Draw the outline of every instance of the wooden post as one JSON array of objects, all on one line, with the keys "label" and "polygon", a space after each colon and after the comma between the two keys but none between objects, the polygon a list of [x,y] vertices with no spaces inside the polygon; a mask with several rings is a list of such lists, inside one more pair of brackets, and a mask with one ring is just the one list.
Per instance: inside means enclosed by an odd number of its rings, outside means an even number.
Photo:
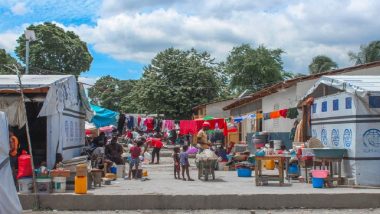
[{"label": "wooden post", "polygon": [[16,70],[19,83],[20,92],[21,96],[24,106],[24,110],[25,110],[24,114],[26,115],[26,122],[25,127],[26,125],[26,131],[28,146],[29,151],[31,158],[32,173],[33,179],[33,187],[35,198],[35,204],[37,209],[41,208],[40,207],[39,200],[37,193],[37,188],[35,171],[34,160],[32,150],[31,140],[30,137],[29,126],[28,121],[24,95],[20,72],[19,71],[16,66],[14,66]]}]

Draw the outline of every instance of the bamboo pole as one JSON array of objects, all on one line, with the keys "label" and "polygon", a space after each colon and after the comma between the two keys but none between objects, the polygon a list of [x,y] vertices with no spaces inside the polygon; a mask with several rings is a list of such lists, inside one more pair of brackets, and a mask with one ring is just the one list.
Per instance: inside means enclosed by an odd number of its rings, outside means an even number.
[{"label": "bamboo pole", "polygon": [[20,72],[16,66],[14,66],[17,73],[17,75],[19,83],[20,92],[21,96],[24,106],[24,113],[26,116],[26,132],[28,144],[28,147],[31,158],[32,171],[33,181],[33,187],[35,199],[35,208],[38,209],[40,208],[39,198],[37,194],[36,173],[35,175],[34,157],[33,159],[33,157],[31,141],[30,137],[29,126],[28,121],[24,95]]}]

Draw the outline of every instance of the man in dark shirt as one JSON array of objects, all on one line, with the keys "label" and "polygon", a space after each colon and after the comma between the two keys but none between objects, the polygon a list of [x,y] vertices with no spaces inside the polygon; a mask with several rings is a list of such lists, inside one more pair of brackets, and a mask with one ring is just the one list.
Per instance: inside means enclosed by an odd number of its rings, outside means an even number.
[{"label": "man in dark shirt", "polygon": [[119,165],[124,164],[124,160],[122,158],[123,149],[121,145],[117,142],[117,138],[118,137],[114,136],[111,141],[110,144],[107,145],[105,149],[105,153],[106,157],[117,165]]}]

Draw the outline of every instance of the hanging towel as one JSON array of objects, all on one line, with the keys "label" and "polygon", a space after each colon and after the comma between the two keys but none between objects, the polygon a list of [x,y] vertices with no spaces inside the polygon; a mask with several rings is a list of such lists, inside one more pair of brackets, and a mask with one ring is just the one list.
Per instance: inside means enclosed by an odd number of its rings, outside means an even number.
[{"label": "hanging towel", "polygon": [[288,110],[289,109],[283,109],[279,111],[279,112],[281,116],[281,117],[286,118]]},{"label": "hanging towel", "polygon": [[298,111],[296,107],[294,108],[292,108],[288,109],[286,117],[290,119],[294,119],[297,118],[298,114]]},{"label": "hanging towel", "polygon": [[234,117],[234,123],[240,123],[243,119],[243,117]]},{"label": "hanging towel", "polygon": [[263,119],[266,120],[270,119],[270,113],[263,113]]},{"label": "hanging towel", "polygon": [[280,112],[278,111],[274,111],[269,113],[270,115],[270,119],[276,119],[280,117]]},{"label": "hanging towel", "polygon": [[180,126],[180,134],[183,135],[192,134],[196,134],[197,132],[197,125],[195,121],[193,120],[181,120],[180,123],[179,128]]}]

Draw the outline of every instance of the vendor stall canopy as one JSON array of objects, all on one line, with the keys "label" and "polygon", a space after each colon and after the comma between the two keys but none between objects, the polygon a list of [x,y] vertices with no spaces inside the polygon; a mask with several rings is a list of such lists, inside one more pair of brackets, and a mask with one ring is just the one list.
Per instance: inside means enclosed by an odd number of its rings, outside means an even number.
[{"label": "vendor stall canopy", "polygon": [[102,107],[91,104],[91,108],[95,113],[95,114],[91,121],[96,127],[103,127],[111,125],[116,125],[116,124],[118,120],[119,113]]},{"label": "vendor stall canopy", "polygon": [[380,96],[380,76],[369,76],[322,76],[306,94],[302,100],[303,100],[314,92],[320,85],[324,85],[332,87],[342,91],[345,91],[349,93],[354,94],[360,97],[370,96]]}]

